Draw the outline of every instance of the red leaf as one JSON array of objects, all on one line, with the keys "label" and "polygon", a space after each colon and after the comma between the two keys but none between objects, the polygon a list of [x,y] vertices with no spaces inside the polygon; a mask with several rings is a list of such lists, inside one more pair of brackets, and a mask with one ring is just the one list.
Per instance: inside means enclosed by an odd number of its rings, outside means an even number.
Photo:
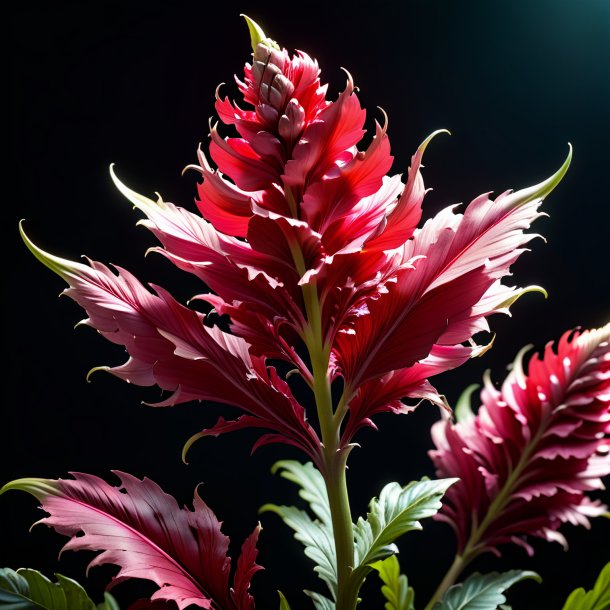
[{"label": "red leaf", "polygon": [[572,153],[553,176],[536,186],[511,194],[503,193],[494,202],[484,195],[472,201],[462,216],[447,208],[425,224],[403,247],[395,251],[396,283],[387,285],[387,293],[369,303],[370,314],[357,318],[349,332],[338,336],[334,352],[347,384],[355,392],[363,382],[379,378],[394,370],[409,367],[428,356],[434,344],[455,345],[467,341],[478,331],[488,329],[486,317],[494,313],[508,311],[508,307],[523,291],[503,287],[498,281],[509,272],[510,266],[523,251],[523,245],[535,236],[524,232],[539,215],[538,208],[543,199],[558,183],[567,170]]},{"label": "red leaf", "polygon": [[241,338],[203,324],[203,315],[181,305],[162,288],[155,287],[157,294],[153,294],[128,272],[120,269],[118,277],[101,263],[93,262],[88,266],[55,257],[37,248],[24,234],[26,243],[39,259],[66,280],[70,286],[66,292],[90,314],[87,322],[112,342],[126,346],[130,358],[123,366],[102,369],[130,382],[142,385],[157,385],[172,392],[171,396],[155,406],[168,406],[192,400],[208,400],[238,406],[256,419],[258,426],[279,433],[276,437],[301,448],[316,462],[320,445],[317,435],[306,421],[305,410],[293,396],[288,385],[280,379],[274,370],[268,370],[264,359],[250,356],[248,343]]},{"label": "red leaf", "polygon": [[[566,543],[557,529],[564,522],[588,526],[588,517],[600,515],[607,508],[585,496],[586,492],[603,487],[600,477],[610,474],[610,324],[600,329],[564,334],[554,352],[552,343],[548,344],[541,359],[536,354],[530,359],[528,374],[524,372],[522,363],[523,351],[518,356],[500,391],[496,390],[488,377],[481,393],[482,405],[477,414],[453,424],[448,421],[437,422],[432,430],[436,448],[431,455],[440,477],[457,477],[461,479],[445,496],[439,518],[449,522],[456,531],[460,553],[470,544],[469,552],[496,551],[499,545],[519,541],[525,534]],[[531,553],[531,547],[521,540],[521,544]]]}]

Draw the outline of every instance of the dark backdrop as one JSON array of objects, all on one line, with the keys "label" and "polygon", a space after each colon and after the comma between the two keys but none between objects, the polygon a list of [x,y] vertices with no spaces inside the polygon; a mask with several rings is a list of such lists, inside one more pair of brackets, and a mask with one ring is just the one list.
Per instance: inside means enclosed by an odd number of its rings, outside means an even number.
[{"label": "dark backdrop", "polygon": [[[570,327],[602,325],[609,317],[608,228],[610,5],[606,0],[515,2],[452,1],[288,3],[122,2],[58,3],[12,11],[12,76],[5,94],[12,101],[12,165],[5,181],[4,322],[5,387],[0,482],[23,476],[59,477],[74,469],[106,476],[114,468],[152,477],[185,503],[197,482],[206,482],[201,491],[238,542],[253,528],[261,503],[295,499],[291,486],[273,479],[268,469],[279,456],[298,456],[285,448],[267,448],[248,458],[253,435],[247,432],[195,445],[188,468],[179,461],[183,440],[217,418],[218,409],[188,405],[163,411],[140,406],[140,401],[158,396],[99,373],[87,385],[84,374],[94,365],[121,363],[123,354],[87,328],[72,330],[82,313],[70,300],[55,298],[63,283],[33,259],[17,237],[17,220],[26,217],[28,233],[44,248],[72,259],[83,253],[101,261],[123,264],[145,281],[157,281],[185,300],[201,288],[159,257],[142,258],[154,238],[134,225],[137,216],[111,185],[106,167],[113,161],[125,182],[142,193],[162,192],[165,199],[193,208],[196,174],[180,175],[181,168],[194,161],[197,142],[206,140],[217,82],[227,82],[226,93],[235,94],[232,76],[250,55],[249,38],[238,13],[247,12],[288,49],[300,48],[318,57],[333,98],[346,80],[339,67],[350,69],[369,113],[369,127],[379,105],[388,111],[396,171],[405,171],[415,147],[432,129],[449,128],[454,134],[437,138],[426,153],[424,180],[433,188],[424,205],[428,216],[447,204],[469,200],[481,192],[530,185],[551,174],[565,158],[568,140],[574,144],[574,161],[566,179],[543,207],[551,216],[536,223],[549,242],[536,241],[516,267],[515,282],[543,284],[551,296],[529,295],[513,307],[513,318],[495,318],[496,344],[489,354],[436,381],[451,400],[489,366],[497,380],[522,344],[541,346]],[[536,543],[536,557],[530,560],[519,550],[477,562],[478,569],[533,568],[545,576],[544,585],[520,584],[511,596],[516,609],[557,608],[575,586],[588,585],[609,555],[610,521],[599,519],[590,531],[564,528],[572,547],[567,555],[556,545]],[[354,514],[363,513],[368,499],[394,478],[402,482],[433,472],[425,452],[430,446],[428,428],[438,413],[425,404],[411,417],[379,417],[380,432],[363,432],[349,472]],[[0,565],[25,565],[84,579],[84,558],[67,552],[59,564],[55,561],[62,538],[44,528],[26,531],[39,514],[32,498],[12,493],[0,499]],[[298,547],[275,517],[265,515],[260,558],[268,570],[254,579],[260,608],[276,606],[275,589],[285,590],[295,609],[308,606],[298,591],[302,584],[320,589]],[[423,605],[453,555],[453,537],[445,525],[428,523],[425,531],[403,539],[400,558]],[[112,569],[95,569],[88,583],[97,596]]]}]

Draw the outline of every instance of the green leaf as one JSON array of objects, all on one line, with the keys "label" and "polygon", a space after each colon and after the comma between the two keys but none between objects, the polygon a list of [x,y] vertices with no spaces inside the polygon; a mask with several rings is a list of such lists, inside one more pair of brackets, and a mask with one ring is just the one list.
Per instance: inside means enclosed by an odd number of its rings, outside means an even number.
[{"label": "green leaf", "polygon": [[[56,573],[58,583],[53,583],[38,571],[30,569],[20,569],[16,572],[7,568],[0,570],[0,605],[6,610],[96,610],[96,607],[80,584],[73,580]],[[119,610],[115,601],[115,606],[108,607],[102,610]]]},{"label": "green leaf", "polygon": [[370,564],[376,561],[384,559],[397,551],[394,541],[403,534],[409,531],[422,529],[419,519],[433,516],[441,507],[440,500],[448,487],[459,479],[450,479],[430,480],[425,478],[420,481],[411,482],[404,488],[394,481],[383,488],[378,498],[373,498],[370,503],[367,519],[360,518],[354,529],[355,540],[356,570],[366,573]]},{"label": "green leaf", "polygon": [[378,572],[381,579],[384,584],[381,590],[387,601],[385,604],[385,610],[414,610],[414,592],[413,588],[408,586],[407,578],[404,574],[400,574],[400,564],[395,554],[384,560],[376,562],[370,566]]},{"label": "green leaf", "polygon": [[61,586],[57,583],[53,583],[38,571],[29,569],[19,569],[18,574],[26,580],[29,588],[28,598],[29,598],[48,610],[57,610],[64,609],[68,610],[66,595]]},{"label": "green leaf", "polygon": [[313,600],[314,606],[317,610],[336,610],[335,602],[324,596],[318,593],[308,590],[303,591]]},{"label": "green leaf", "polygon": [[280,602],[279,610],[291,610],[288,602],[286,598],[282,592],[278,591]]},{"label": "green leaf", "polygon": [[55,574],[59,586],[64,590],[66,601],[66,607],[70,610],[96,610],[96,606],[91,600],[81,585],[75,581],[60,574]]},{"label": "green leaf", "polygon": [[478,572],[472,575],[462,583],[453,586],[448,589],[442,599],[433,606],[433,610],[495,610],[507,600],[502,593],[516,583],[525,579],[531,579],[541,582],[540,576],[534,572],[517,570],[512,570],[502,573],[495,572],[483,575]]},{"label": "green leaf", "polygon": [[29,599],[29,586],[27,580],[22,576],[13,570],[8,568],[0,569],[0,606],[7,610],[39,610],[45,607]]},{"label": "green leaf", "polygon": [[462,422],[469,421],[475,417],[471,405],[471,399],[474,392],[481,386],[478,384],[472,384],[466,387],[458,399],[454,411],[455,416],[457,423]]},{"label": "green leaf", "polygon": [[295,483],[300,487],[299,496],[306,501],[316,518],[312,519],[308,512],[292,506],[280,506],[272,504],[267,504],[260,508],[260,512],[272,511],[278,514],[287,525],[295,531],[295,538],[305,546],[305,555],[315,563],[314,571],[326,582],[334,598],[336,598],[337,583],[336,557],[330,509],[324,480],[322,476],[315,468],[312,463],[302,464],[295,461],[285,460],[276,463],[272,470],[273,474],[279,472],[281,476]]},{"label": "green leaf", "polygon": [[573,591],[567,599],[565,604],[562,610],[606,610],[610,609],[610,561],[603,568],[598,577],[592,590],[585,592],[584,588],[579,588]]},{"label": "green leaf", "polygon": [[97,610],[121,610],[117,602],[113,596],[110,593],[106,592],[104,594],[104,602],[97,605]]},{"label": "green leaf", "polygon": [[301,487],[299,495],[302,499],[306,501],[313,512],[322,523],[332,523],[329,501],[326,489],[326,484],[322,475],[311,462],[304,464],[291,460],[283,460],[276,463],[272,468],[272,473],[277,474]]}]

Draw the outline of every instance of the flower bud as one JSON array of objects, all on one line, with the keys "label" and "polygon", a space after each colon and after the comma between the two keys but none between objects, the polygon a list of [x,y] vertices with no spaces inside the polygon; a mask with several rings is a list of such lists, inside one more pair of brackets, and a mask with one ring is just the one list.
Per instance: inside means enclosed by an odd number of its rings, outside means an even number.
[{"label": "flower bud", "polygon": [[261,62],[265,65],[270,66],[276,66],[280,72],[283,71],[286,61],[286,57],[284,53],[278,49],[269,47],[266,43],[262,42],[258,44],[254,53],[254,62]]},{"label": "flower bud", "polygon": [[270,130],[276,126],[278,119],[279,114],[277,110],[270,105],[265,103],[259,103],[256,108],[256,115],[262,124]]},{"label": "flower bud", "polygon": [[272,79],[269,91],[269,100],[272,106],[279,110],[285,107],[287,99],[289,99],[294,91],[294,86],[288,78],[281,74]]},{"label": "flower bud", "polygon": [[264,83],[268,86],[275,76],[282,74],[280,68],[274,64],[268,63],[264,61],[256,60],[253,65],[252,71],[255,78],[258,83]]},{"label": "flower bud", "polygon": [[278,124],[278,130],[282,138],[289,141],[293,141],[297,139],[303,129],[305,116],[305,112],[303,108],[295,98],[291,98],[286,107],[285,112],[280,118]]}]

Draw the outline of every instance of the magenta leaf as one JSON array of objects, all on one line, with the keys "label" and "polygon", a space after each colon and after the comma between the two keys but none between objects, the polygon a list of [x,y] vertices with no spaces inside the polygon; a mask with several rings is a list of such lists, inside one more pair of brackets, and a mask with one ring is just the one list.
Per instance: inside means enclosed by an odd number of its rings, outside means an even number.
[{"label": "magenta leaf", "polygon": [[498,553],[498,545],[516,543],[533,552],[526,540],[526,535],[566,544],[564,536],[556,530],[565,522],[589,527],[589,518],[601,515],[607,510],[598,500],[591,500],[586,493],[604,487],[600,478],[610,473],[610,323],[603,328],[563,334],[554,350],[552,342],[547,345],[542,357],[535,355],[530,358],[527,373],[523,366],[524,349],[519,355],[499,391],[495,388],[487,375],[481,395],[482,405],[475,416],[470,409],[465,396],[456,409],[457,424],[444,419],[433,427],[433,438],[436,448],[431,454],[439,476],[456,476],[461,480],[448,491],[438,518],[448,522],[458,535],[458,550],[466,562],[485,550]]},{"label": "magenta leaf", "polygon": [[[21,226],[22,236],[27,246],[38,259],[67,282],[70,287],[64,292],[86,310],[88,317],[83,323],[94,327],[111,342],[125,346],[130,358],[121,366],[99,368],[129,382],[144,386],[156,385],[172,393],[168,398],[153,406],[170,406],[194,400],[207,400],[235,405],[248,413],[245,420],[249,426],[270,430],[274,434],[263,437],[264,441],[285,442],[299,447],[317,462],[319,442],[316,434],[306,420],[304,408],[293,396],[287,383],[281,379],[273,368],[268,368],[263,357],[251,356],[248,343],[242,338],[205,325],[203,315],[180,304],[164,289],[154,285],[155,295],[126,270],[118,268],[118,275],[101,263],[93,261],[88,265],[56,257],[44,251],[31,242]],[[198,435],[215,435],[240,426],[231,422],[232,426],[217,426]]]},{"label": "magenta leaf", "polygon": [[256,544],[260,526],[256,528],[244,545],[233,580],[233,589],[229,585],[231,562],[227,554],[229,539],[221,531],[221,524],[211,510],[195,492],[193,510],[179,507],[175,499],[148,478],[140,480],[128,474],[116,471],[122,486],[114,487],[99,478],[90,474],[73,473],[74,479],[56,480],[29,478],[12,481],[0,489],[0,493],[13,489],[27,491],[36,497],[49,515],[38,522],[53,527],[57,532],[71,537],[62,549],[102,551],[90,562],[89,567],[110,563],[121,567],[112,583],[134,578],[150,580],[160,588],[150,597],[151,603],[159,601],[175,602],[180,610],[193,605],[205,609],[252,610],[254,603],[249,591],[251,576],[261,568],[255,562],[257,553]]}]

